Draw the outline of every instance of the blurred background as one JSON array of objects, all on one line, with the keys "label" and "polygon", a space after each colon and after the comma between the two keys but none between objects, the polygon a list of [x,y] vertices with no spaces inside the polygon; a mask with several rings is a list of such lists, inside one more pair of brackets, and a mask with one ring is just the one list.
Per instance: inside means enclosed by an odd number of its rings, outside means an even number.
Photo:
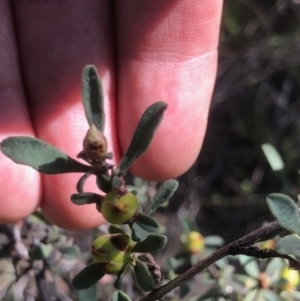
[{"label": "blurred background", "polygon": [[[296,196],[299,191],[300,143],[300,17],[300,0],[225,0],[219,48],[219,68],[209,117],[207,131],[202,150],[196,163],[190,171],[179,179],[180,185],[176,200],[170,204],[181,218],[187,215],[195,216],[204,234],[220,234],[226,241],[230,241],[258,227],[261,223],[272,219],[266,206],[265,195],[275,192],[283,192]],[[272,170],[261,148],[264,143],[271,143],[281,156],[286,167],[278,174]]]}]

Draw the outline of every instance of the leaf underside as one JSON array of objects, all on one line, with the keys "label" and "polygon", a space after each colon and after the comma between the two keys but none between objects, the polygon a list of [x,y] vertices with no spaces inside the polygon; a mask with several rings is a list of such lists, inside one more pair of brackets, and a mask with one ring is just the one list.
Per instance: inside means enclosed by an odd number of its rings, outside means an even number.
[{"label": "leaf underside", "polygon": [[150,215],[155,211],[162,205],[169,200],[177,189],[178,187],[178,181],[171,179],[166,181],[159,187],[159,188],[156,193],[151,202],[145,211],[145,214]]},{"label": "leaf underside", "polygon": [[167,103],[160,101],[151,105],[143,114],[136,128],[129,146],[126,152],[122,158],[120,163],[118,167],[119,174],[121,175],[125,174],[132,164],[136,160],[146,151],[151,142],[157,128],[162,120],[163,114],[167,107]]},{"label": "leaf underside", "polygon": [[84,193],[80,193],[71,195],[71,199],[72,203],[76,204],[77,205],[82,205],[96,203],[100,201],[103,197],[101,195],[94,193],[90,193],[86,192]]},{"label": "leaf underside", "polygon": [[298,210],[297,206],[291,198],[286,195],[277,193],[274,193],[267,196],[267,203],[272,213],[282,227],[287,230],[300,235],[300,222]]},{"label": "leaf underside", "polygon": [[288,235],[278,240],[276,246],[276,251],[281,254],[288,254],[298,256],[300,255],[300,238],[298,235],[292,234],[294,235]]},{"label": "leaf underside", "polygon": [[149,234],[146,239],[142,241],[135,244],[132,250],[132,252],[145,253],[149,253],[156,252],[165,246],[165,245],[167,241],[167,237],[165,235],[157,234]]},{"label": "leaf underside", "polygon": [[142,228],[136,223],[134,223],[132,227],[132,239],[137,242],[139,242],[145,240],[150,233],[151,235],[151,232],[147,231]]},{"label": "leaf underside", "polygon": [[126,264],[122,270],[116,275],[116,278],[113,284],[116,289],[120,289],[121,287],[122,282],[128,268],[128,264]]},{"label": "leaf underside", "polygon": [[94,124],[99,131],[104,132],[105,121],[104,102],[103,92],[102,85],[101,81],[98,76],[97,70],[93,65],[89,65],[84,68],[82,75],[82,97],[85,114],[89,125]]},{"label": "leaf underside", "polygon": [[112,297],[112,301],[132,301],[128,295],[121,291],[117,291],[116,293],[115,291]]},{"label": "leaf underside", "polygon": [[77,290],[87,289],[88,288],[100,280],[105,274],[99,270],[95,262],[86,267],[75,276],[72,282],[73,287]]},{"label": "leaf underside", "polygon": [[109,224],[108,231],[110,234],[119,233],[125,233],[123,229],[121,229],[123,228],[117,225],[111,224],[110,226]]},{"label": "leaf underside", "polygon": [[146,292],[150,291],[155,288],[155,284],[153,279],[149,271],[142,261],[138,259],[136,259],[135,262],[134,270],[137,282],[141,289]]},{"label": "leaf underside", "polygon": [[36,170],[42,173],[47,174],[55,174],[77,172],[86,172],[92,169],[91,167],[83,164],[73,159],[55,147],[50,144],[39,139],[25,136],[15,136],[4,139],[1,143],[1,151],[8,157],[16,163],[30,166]]},{"label": "leaf underside", "polygon": [[135,221],[136,225],[137,224],[143,229],[149,232],[157,232],[159,228],[159,225],[155,219],[145,214],[139,213]]}]

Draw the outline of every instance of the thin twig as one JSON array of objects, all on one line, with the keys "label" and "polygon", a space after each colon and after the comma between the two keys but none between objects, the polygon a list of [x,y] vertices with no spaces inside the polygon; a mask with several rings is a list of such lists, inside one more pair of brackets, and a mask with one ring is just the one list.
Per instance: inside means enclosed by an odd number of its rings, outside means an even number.
[{"label": "thin twig", "polygon": [[190,279],[194,276],[202,271],[206,268],[220,259],[228,255],[238,255],[235,251],[239,248],[241,249],[246,248],[258,242],[266,240],[271,237],[275,236],[283,230],[279,225],[277,221],[275,221],[252,232],[229,244],[221,248],[209,256],[198,263],[182,274],[177,277],[166,284],[152,291],[147,295],[140,299],[139,301],[153,301],[158,300],[166,294],[174,289],[184,282]]}]

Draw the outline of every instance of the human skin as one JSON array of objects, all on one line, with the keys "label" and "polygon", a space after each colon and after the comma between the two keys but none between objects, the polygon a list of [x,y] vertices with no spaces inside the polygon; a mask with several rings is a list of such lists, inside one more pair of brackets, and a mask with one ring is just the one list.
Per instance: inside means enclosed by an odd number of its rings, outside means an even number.
[{"label": "human skin", "polygon": [[[131,168],[133,174],[149,180],[161,181],[181,175],[193,164],[201,147],[206,127],[209,106],[215,79],[217,63],[217,53],[222,0],[170,0],[166,1],[156,0],[141,1],[137,0],[94,0],[76,1],[2,0],[0,7],[0,141],[8,136],[24,135],[35,136],[54,145],[74,158],[82,148],[82,140],[88,128],[81,102],[80,77],[83,67],[89,63],[96,66],[103,83],[107,118],[105,132],[109,142],[109,150],[113,151],[116,164],[129,144],[136,125],[142,113],[149,105],[158,100],[163,100],[168,103],[168,109],[149,149]],[[93,228],[104,221],[93,205],[79,207],[70,203],[70,195],[75,192],[75,185],[81,174],[41,175],[29,167],[17,165],[0,153],[0,223],[15,222],[27,216],[40,206],[49,221],[65,228],[79,230]],[[89,180],[88,189],[96,191],[95,184]]]}]

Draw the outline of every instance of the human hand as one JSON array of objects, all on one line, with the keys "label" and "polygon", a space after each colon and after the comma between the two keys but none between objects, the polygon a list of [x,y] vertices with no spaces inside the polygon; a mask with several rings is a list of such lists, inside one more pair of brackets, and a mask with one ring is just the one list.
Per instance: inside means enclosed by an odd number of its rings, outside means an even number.
[{"label": "human hand", "polygon": [[[133,0],[108,1],[92,0],[81,1],[67,0],[62,2],[52,1],[11,1],[0,1],[0,27],[1,31],[0,58],[0,141],[8,136],[25,135],[36,136],[54,145],[74,158],[82,148],[82,141],[88,128],[81,104],[80,75],[85,65],[92,64],[96,66],[103,83],[107,116],[105,133],[109,142],[109,151],[113,151],[116,163],[129,143],[133,132],[141,115],[150,104],[158,100],[163,100],[169,104],[167,111],[149,149],[134,165],[131,171],[136,175],[147,179],[160,181],[178,176],[187,170],[195,160],[201,147],[206,127],[208,110],[216,73],[218,39],[222,0],[185,1],[175,0],[164,1],[156,0],[147,1]],[[27,216],[39,205],[48,219],[61,227],[80,230],[94,227],[103,221],[94,206],[77,207],[69,199],[81,174],[67,174],[51,176],[42,176],[29,167],[17,165],[0,153],[0,177],[1,181],[0,198],[0,223],[7,223],[16,221]],[[94,184],[89,185],[95,189]]]}]

